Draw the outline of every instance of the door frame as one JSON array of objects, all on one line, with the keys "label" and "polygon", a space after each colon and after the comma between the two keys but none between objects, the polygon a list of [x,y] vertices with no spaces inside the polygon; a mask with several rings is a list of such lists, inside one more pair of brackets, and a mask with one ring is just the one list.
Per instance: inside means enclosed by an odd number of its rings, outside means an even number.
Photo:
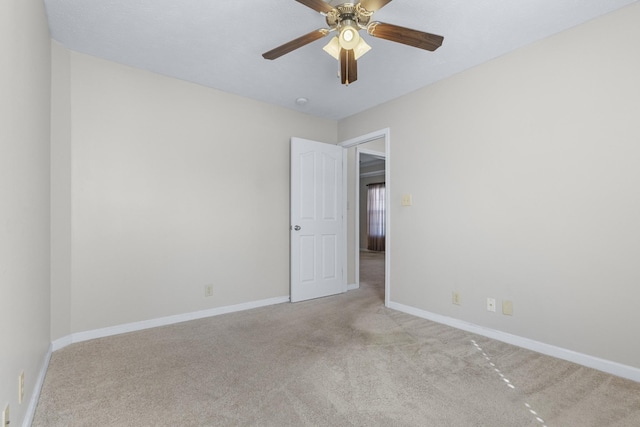
[{"label": "door frame", "polygon": [[[385,256],[385,306],[389,307],[391,292],[391,281],[390,277],[391,255],[391,192],[390,158],[391,154],[390,149],[391,142],[390,137],[390,127],[379,130],[344,141],[338,144],[346,149],[383,138],[385,146]],[[359,286],[359,266],[360,262],[359,257],[360,246],[359,237],[359,231],[357,228],[354,234],[356,239],[354,243],[355,247],[355,269],[356,285]],[[360,182],[358,161],[360,157],[356,148],[356,162],[355,169],[358,174],[355,178],[356,194],[359,194],[359,186]],[[344,188],[347,189],[348,167],[346,160],[343,164],[343,174]],[[342,219],[346,237],[348,228],[347,215]],[[347,206],[348,191],[344,191],[344,200],[343,207]],[[356,225],[359,225],[359,219],[356,215]],[[359,199],[353,202],[359,204]],[[357,207],[356,214],[359,213]]]}]

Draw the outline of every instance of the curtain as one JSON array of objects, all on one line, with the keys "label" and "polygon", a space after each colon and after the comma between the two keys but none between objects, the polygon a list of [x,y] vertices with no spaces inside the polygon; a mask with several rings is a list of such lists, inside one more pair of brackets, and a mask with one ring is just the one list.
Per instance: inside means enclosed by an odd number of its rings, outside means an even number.
[{"label": "curtain", "polygon": [[374,251],[385,251],[385,183],[368,184],[367,211],[367,217],[368,249]]}]

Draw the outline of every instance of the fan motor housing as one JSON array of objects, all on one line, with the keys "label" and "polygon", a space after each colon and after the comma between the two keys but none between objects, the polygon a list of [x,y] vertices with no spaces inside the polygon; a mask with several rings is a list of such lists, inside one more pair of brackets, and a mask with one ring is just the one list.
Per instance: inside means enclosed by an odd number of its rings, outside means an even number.
[{"label": "fan motor housing", "polygon": [[365,29],[373,13],[363,8],[360,4],[348,3],[344,3],[337,6],[326,15],[326,21],[328,26],[333,29],[339,28],[341,23],[346,20],[354,22],[360,29]]}]

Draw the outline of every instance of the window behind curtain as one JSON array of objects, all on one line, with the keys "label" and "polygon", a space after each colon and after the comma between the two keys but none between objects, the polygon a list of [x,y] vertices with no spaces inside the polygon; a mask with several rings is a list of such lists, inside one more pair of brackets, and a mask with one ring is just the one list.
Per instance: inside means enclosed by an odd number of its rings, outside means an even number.
[{"label": "window behind curtain", "polygon": [[368,249],[374,251],[385,251],[385,183],[368,184],[367,211],[367,217]]}]

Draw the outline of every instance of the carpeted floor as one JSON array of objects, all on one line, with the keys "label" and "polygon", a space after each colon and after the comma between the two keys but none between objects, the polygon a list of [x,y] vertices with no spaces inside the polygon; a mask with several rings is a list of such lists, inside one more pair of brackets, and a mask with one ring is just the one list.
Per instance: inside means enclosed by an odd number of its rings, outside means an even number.
[{"label": "carpeted floor", "polygon": [[75,344],[53,353],[32,426],[417,426],[640,426],[640,384],[384,308],[384,262],[381,254],[363,253],[361,260],[361,288],[344,294],[296,304],[282,304]]}]

